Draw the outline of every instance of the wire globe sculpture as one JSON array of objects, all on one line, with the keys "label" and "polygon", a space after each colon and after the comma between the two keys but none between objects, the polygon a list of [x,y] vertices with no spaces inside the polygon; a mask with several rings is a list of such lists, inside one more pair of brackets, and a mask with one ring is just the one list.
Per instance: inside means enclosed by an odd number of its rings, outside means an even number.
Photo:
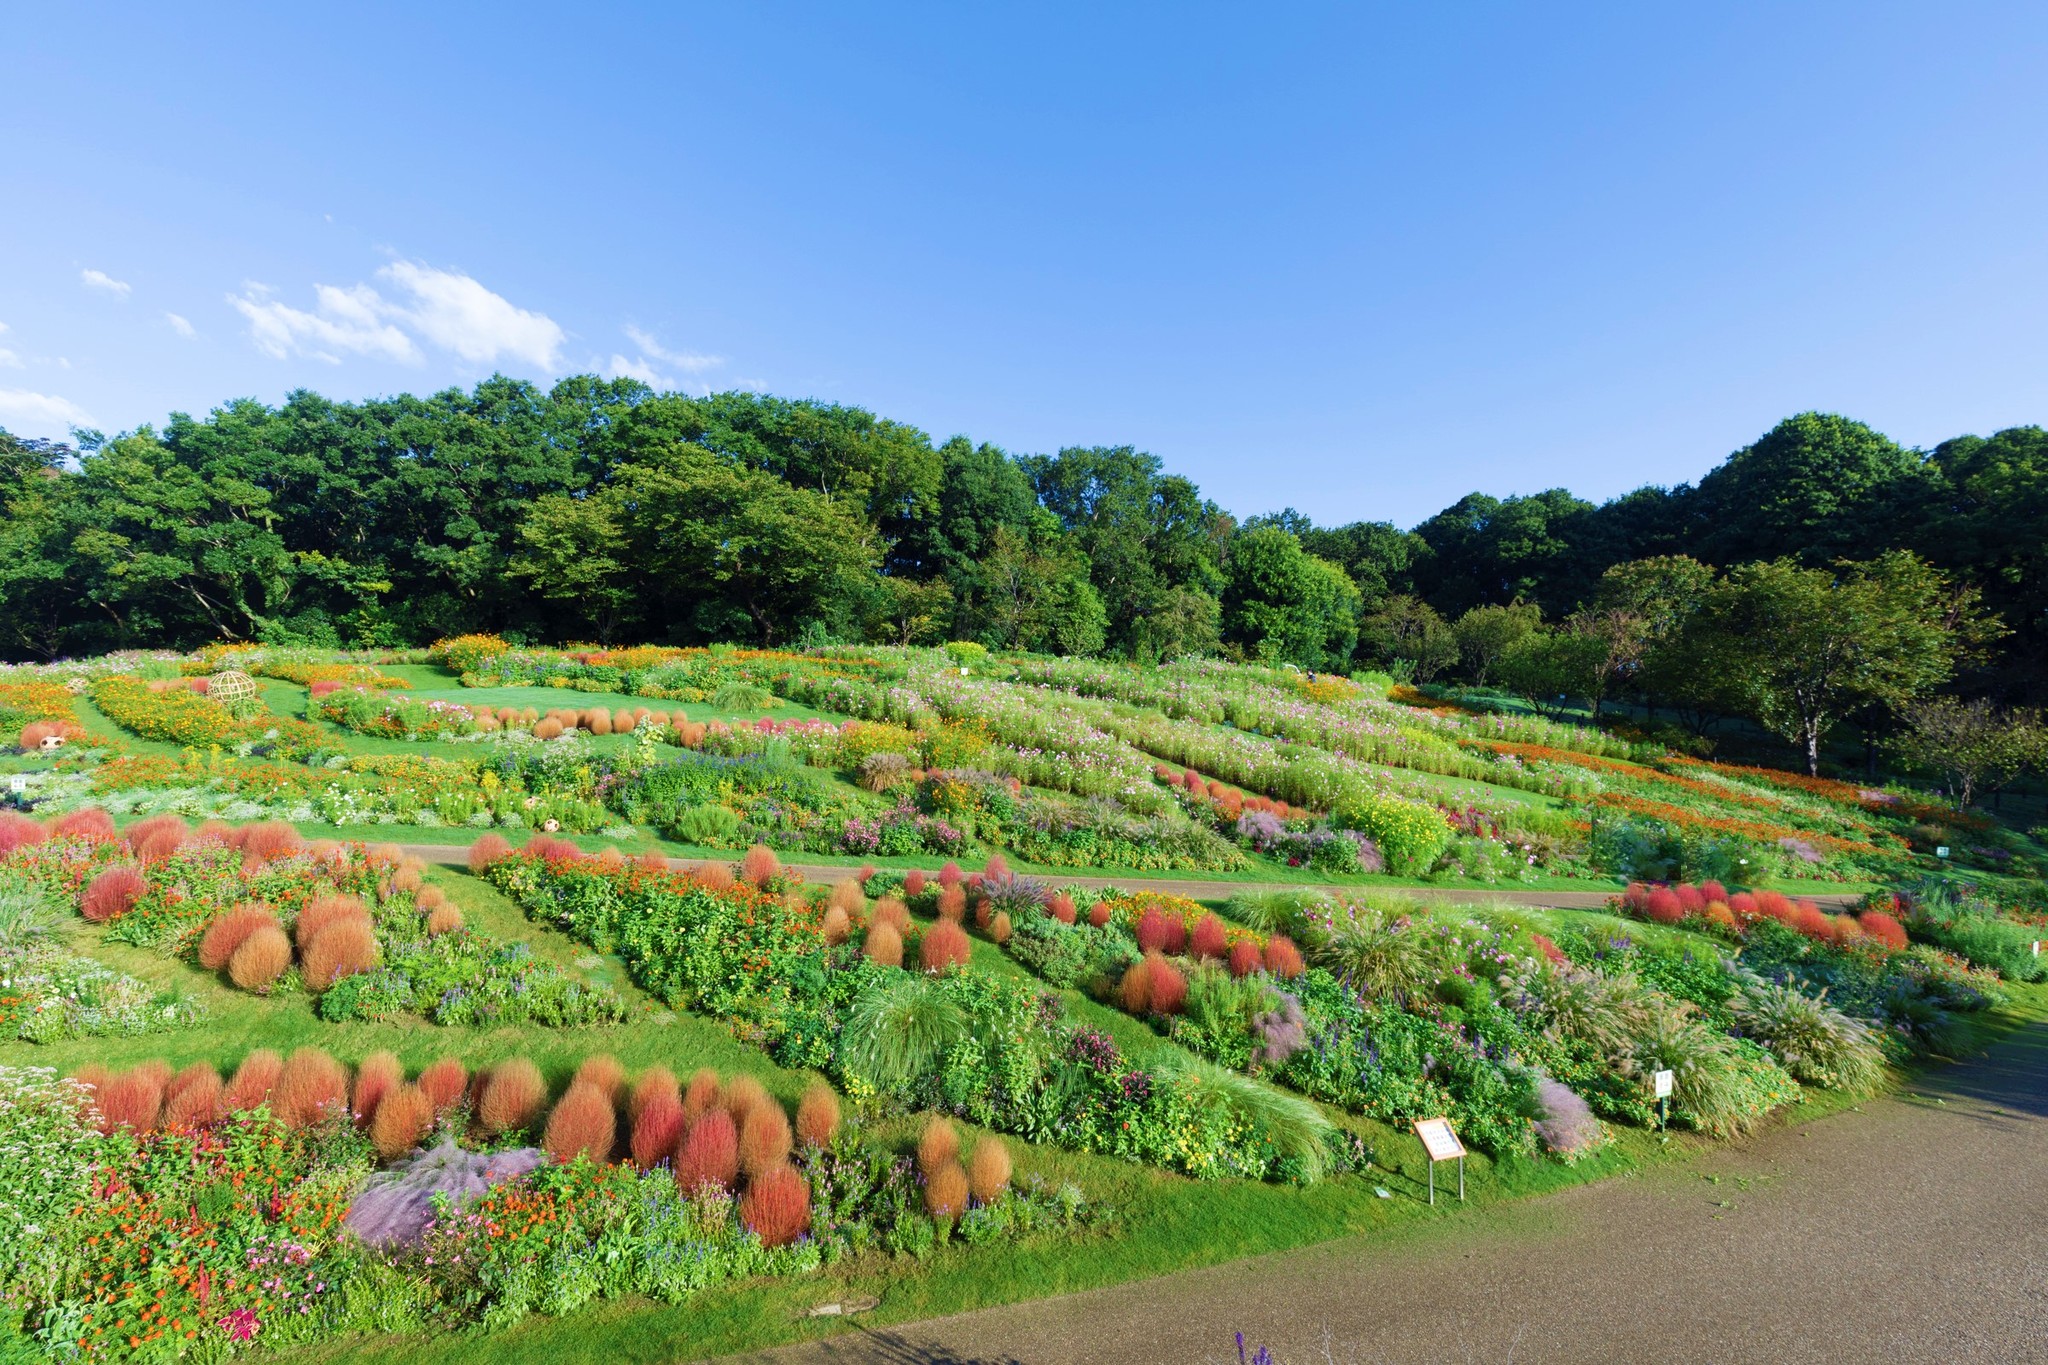
[{"label": "wire globe sculpture", "polygon": [[207,695],[233,713],[241,714],[254,707],[260,692],[256,680],[247,673],[236,670],[227,670],[211,676],[208,683]]}]

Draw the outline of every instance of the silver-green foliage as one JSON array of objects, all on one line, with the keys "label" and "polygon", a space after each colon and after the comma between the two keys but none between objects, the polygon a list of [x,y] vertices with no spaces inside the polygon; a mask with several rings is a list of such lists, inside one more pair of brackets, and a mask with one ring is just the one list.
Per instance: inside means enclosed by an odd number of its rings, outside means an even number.
[{"label": "silver-green foliage", "polygon": [[1854,1093],[1871,1093],[1883,1082],[1885,1059],[1869,1026],[1794,988],[1751,977],[1730,1004],[1731,1014],[1742,1033],[1763,1045],[1796,1080]]}]

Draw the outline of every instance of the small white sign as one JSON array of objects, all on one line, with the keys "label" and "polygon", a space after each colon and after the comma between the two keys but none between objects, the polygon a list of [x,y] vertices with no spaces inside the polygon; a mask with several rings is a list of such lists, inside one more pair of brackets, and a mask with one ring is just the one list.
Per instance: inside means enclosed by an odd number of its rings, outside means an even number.
[{"label": "small white sign", "polygon": [[1660,1069],[1653,1073],[1653,1080],[1655,1091],[1655,1098],[1662,1100],[1668,1098],[1673,1094],[1675,1086],[1675,1076],[1673,1071],[1669,1069]]},{"label": "small white sign", "polygon": [[1935,857],[1943,859],[1947,859],[1950,854],[1949,846],[1943,846],[1938,846],[1935,852]]},{"label": "small white sign", "polygon": [[10,775],[9,780],[9,789],[11,793],[21,794],[26,792],[28,785],[27,775]]},{"label": "small white sign", "polygon": [[1459,1158],[1467,1153],[1446,1117],[1416,1121],[1414,1131],[1423,1144],[1431,1162]]}]

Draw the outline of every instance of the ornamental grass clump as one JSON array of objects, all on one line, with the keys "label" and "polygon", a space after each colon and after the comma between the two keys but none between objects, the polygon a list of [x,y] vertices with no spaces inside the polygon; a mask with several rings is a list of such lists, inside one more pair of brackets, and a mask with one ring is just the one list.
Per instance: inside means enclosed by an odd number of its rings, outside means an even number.
[{"label": "ornamental grass clump", "polygon": [[1586,1101],[1564,1084],[1548,1076],[1541,1076],[1535,1086],[1534,1099],[1538,1114],[1534,1128],[1546,1151],[1568,1162],[1593,1151],[1605,1141],[1605,1132]]},{"label": "ornamental grass clump", "polygon": [[542,1146],[555,1160],[566,1162],[583,1155],[596,1163],[608,1159],[616,1140],[616,1114],[611,1098],[597,1085],[584,1079],[572,1082],[551,1113],[545,1129]]},{"label": "ornamental grass clump", "polygon": [[739,1168],[738,1134],[730,1114],[720,1107],[704,1113],[692,1124],[673,1158],[676,1183],[685,1195],[693,1195],[708,1185],[729,1191],[736,1182]]},{"label": "ornamental grass clump", "polygon": [[263,928],[280,928],[276,915],[268,906],[244,902],[216,917],[202,934],[196,950],[197,961],[204,970],[219,971],[226,968],[238,948],[253,934]]},{"label": "ornamental grass clump", "polygon": [[1753,978],[1746,980],[1730,1004],[1730,1013],[1741,1033],[1764,1046],[1795,1080],[1856,1094],[1873,1093],[1884,1081],[1884,1056],[1869,1026],[1790,986]]},{"label": "ornamental grass clump", "polygon": [[436,1112],[434,1101],[416,1084],[400,1084],[382,1097],[370,1125],[370,1137],[380,1157],[388,1161],[403,1157],[418,1147],[432,1130]]},{"label": "ornamental grass clump", "polygon": [[955,920],[941,919],[930,926],[921,938],[919,946],[920,964],[926,973],[937,973],[952,968],[965,966],[971,958],[971,943],[964,928]]},{"label": "ornamental grass clump", "polygon": [[513,1058],[493,1066],[483,1081],[476,1107],[477,1124],[486,1137],[497,1137],[529,1129],[537,1119],[546,1100],[546,1085],[538,1067],[527,1058]]},{"label": "ornamental grass clump", "polygon": [[292,958],[291,944],[281,928],[273,924],[259,927],[238,945],[227,963],[228,975],[238,988],[263,994],[278,981],[290,967]]},{"label": "ornamental grass clump", "polygon": [[86,921],[102,924],[112,922],[128,912],[148,888],[141,870],[131,865],[117,865],[99,873],[86,886],[81,899],[81,912]]},{"label": "ornamental grass clump", "polygon": [[788,1246],[809,1231],[811,1215],[809,1184],[786,1162],[778,1162],[752,1176],[740,1201],[739,1214],[744,1225],[757,1235],[764,1247]]},{"label": "ornamental grass clump", "polygon": [[799,1103],[795,1124],[796,1137],[807,1147],[821,1149],[829,1147],[837,1135],[841,1119],[840,1103],[836,1093],[826,1082],[815,1080],[807,1087]]},{"label": "ornamental grass clump", "polygon": [[842,1063],[849,1072],[886,1091],[907,1087],[936,1072],[948,1049],[966,1035],[969,1021],[964,1011],[948,997],[945,983],[929,976],[904,975],[859,997],[848,1011],[841,1033]]},{"label": "ornamental grass clump", "polygon": [[295,1050],[285,1062],[271,1095],[271,1110],[290,1128],[307,1128],[329,1116],[347,1112],[348,1073],[340,1063],[322,1049],[307,1047]]},{"label": "ornamental grass clump", "polygon": [[270,1049],[257,1049],[246,1055],[230,1080],[222,1101],[224,1112],[248,1112],[268,1103],[281,1076],[284,1063],[279,1053]]}]

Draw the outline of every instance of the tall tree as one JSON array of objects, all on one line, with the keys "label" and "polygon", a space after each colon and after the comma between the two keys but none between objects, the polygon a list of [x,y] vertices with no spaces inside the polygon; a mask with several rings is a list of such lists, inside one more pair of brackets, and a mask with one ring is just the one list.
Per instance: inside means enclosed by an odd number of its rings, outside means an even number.
[{"label": "tall tree", "polygon": [[1357,640],[1359,595],[1340,567],[1307,554],[1294,533],[1268,523],[1240,533],[1230,543],[1222,608],[1223,637],[1255,657],[1315,669],[1346,669]]}]

